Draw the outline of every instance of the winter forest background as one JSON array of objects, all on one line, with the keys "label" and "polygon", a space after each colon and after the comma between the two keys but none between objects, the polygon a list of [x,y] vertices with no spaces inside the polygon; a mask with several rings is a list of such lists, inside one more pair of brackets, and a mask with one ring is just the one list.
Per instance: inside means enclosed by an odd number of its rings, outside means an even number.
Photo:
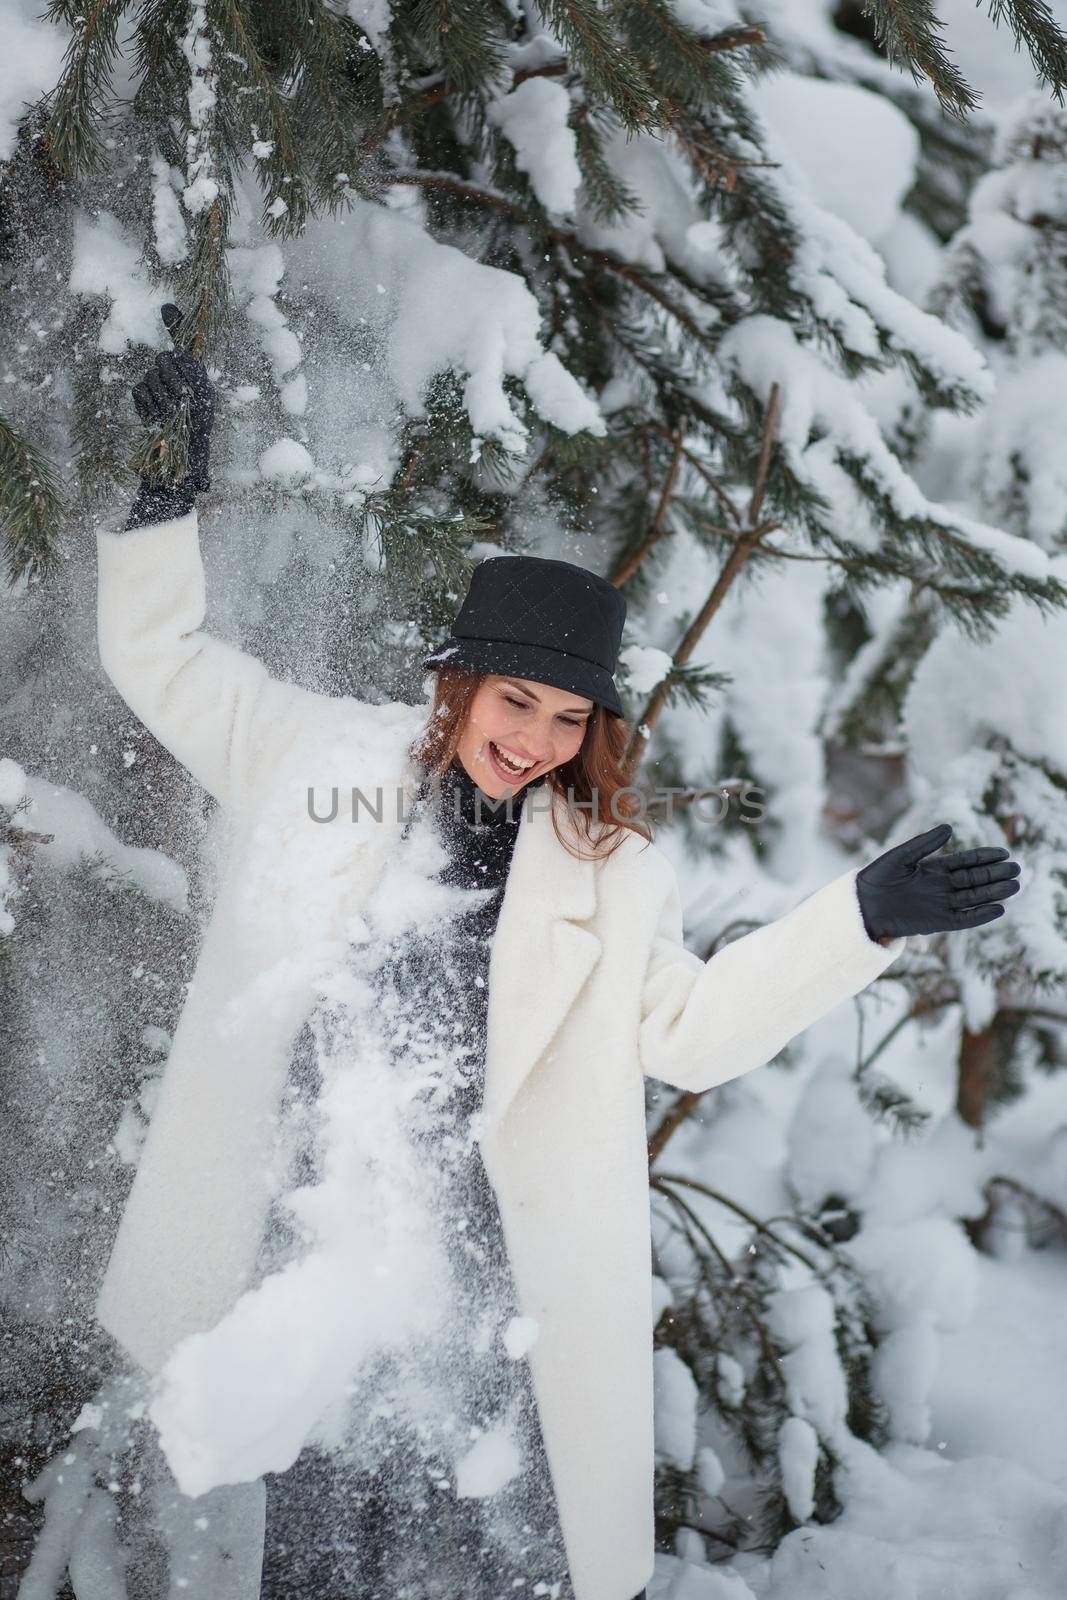
[{"label": "winter forest background", "polygon": [[[1067,3],[957,0],[614,0],[255,0],[0,0],[0,524],[7,582],[0,588],[0,1258],[0,1596],[135,1596],[122,1529],[151,1452],[117,1400],[121,1364],[91,1310],[204,927],[225,834],[211,802],[120,702],[96,657],[94,528],[123,525],[139,429],[129,390],[167,340],[157,308],[174,299],[219,389],[211,491],[199,500],[211,629],[309,688],[416,705],[427,692],[419,657],[447,631],[473,561],[504,548],[577,560],[621,584],[630,608],[619,684],[635,727],[634,782],[688,793],[656,830],[683,883],[688,944],[704,957],[881,849],[945,819],[958,847],[1004,843],[1023,864],[1022,892],[1002,919],[966,935],[917,937],[885,976],[758,1071],[694,1103],[647,1083],[656,1286],[657,1573],[650,1600],[1053,1600],[1067,1585],[1067,1381],[1063,1337],[1067,1260],[1067,247]],[[159,1521],[177,1571],[195,1533],[192,1513]]]}]

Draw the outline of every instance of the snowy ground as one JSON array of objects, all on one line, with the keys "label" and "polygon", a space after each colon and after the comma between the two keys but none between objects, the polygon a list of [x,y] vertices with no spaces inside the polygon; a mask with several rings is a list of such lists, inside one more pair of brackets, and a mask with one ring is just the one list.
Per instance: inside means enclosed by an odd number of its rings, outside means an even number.
[{"label": "snowy ground", "polygon": [[[660,1553],[648,1600],[944,1600],[1061,1600],[1067,1589],[1067,1365],[1064,1361],[1067,1257],[1055,1240],[1037,1250],[1006,1226],[995,1257],[972,1249],[961,1230],[961,1248],[889,1267],[886,1274],[916,1272],[908,1291],[934,1312],[939,1276],[948,1290],[932,1345],[933,1365],[925,1387],[913,1358],[898,1397],[898,1418],[907,1410],[927,1436],[921,1444],[896,1438],[880,1455],[853,1440],[835,1484],[846,1509],[834,1524],[801,1526],[785,1539],[769,1561],[753,1555],[730,1558],[710,1542],[702,1555],[697,1534],[686,1534],[688,1560]],[[1020,1101],[995,1117],[981,1142],[958,1123],[927,1063],[914,1071],[935,1116],[924,1138],[908,1147],[887,1138],[871,1152],[855,1152],[853,1200],[870,1208],[868,1227],[881,1204],[892,1211],[890,1176],[909,1168],[914,1227],[929,1227],[940,1205],[935,1192],[959,1194],[985,1172],[1018,1170],[1053,1128],[1064,1126],[1067,1100],[1062,1082],[1035,1073]],[[700,1163],[744,1203],[774,1206],[779,1164],[770,1127],[796,1131],[814,1087],[771,1068],[734,1086],[732,1102],[700,1142]],[[845,1052],[852,1024],[843,1012],[814,1030],[813,1050],[826,1064],[836,1044]],[[841,1118],[828,1131],[826,1160],[841,1156]],[[737,1482],[727,1477],[722,1496],[735,1509],[746,1509]],[[672,1170],[696,1171],[694,1160],[672,1161]],[[945,1310],[958,1301],[956,1326]]]},{"label": "snowy ground", "polygon": [[834,1525],[801,1528],[785,1539],[771,1562],[738,1557],[723,1571],[659,1554],[648,1600],[852,1600],[1032,1600],[1060,1600],[1067,1582],[1067,1451],[1064,1446],[1067,1388],[1063,1333],[1066,1268],[1061,1253],[1032,1254],[1022,1266],[979,1257],[979,1297],[972,1323],[942,1341],[940,1367],[932,1391],[934,1448],[893,1444],[880,1459],[860,1447],[847,1510]]}]

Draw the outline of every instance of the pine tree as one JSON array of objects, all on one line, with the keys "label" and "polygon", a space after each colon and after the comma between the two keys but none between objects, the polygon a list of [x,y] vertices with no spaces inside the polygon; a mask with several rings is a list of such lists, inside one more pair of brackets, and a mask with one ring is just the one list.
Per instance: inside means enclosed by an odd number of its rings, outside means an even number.
[{"label": "pine tree", "polygon": [[1067,224],[1067,113],[1035,94],[1000,127],[992,168],[973,189],[968,217],[951,242],[936,302],[939,313],[961,325],[976,342],[985,340],[997,377],[997,395],[982,415],[974,453],[975,481],[969,487],[971,496],[997,523],[1053,552],[1067,547],[1067,481],[1056,446],[1063,420],[1063,378],[1067,365],[1067,269],[1062,246]]},{"label": "pine tree", "polygon": [[[1015,607],[982,649],[944,636],[921,611],[887,610],[855,656],[830,719],[834,735],[847,743],[890,722],[932,810],[952,820],[962,837],[995,836],[1023,856],[1046,892],[1040,914],[984,932],[964,948],[935,942],[937,961],[916,991],[915,1011],[957,1017],[955,1110],[962,1123],[982,1133],[1024,1092],[1033,1072],[1054,1073],[1067,1065],[1057,999],[1067,981],[1067,811],[1067,770],[1059,731],[1064,633],[1059,614],[1038,623]],[[995,376],[995,393],[979,415],[944,432],[934,427],[916,457],[917,474],[957,506],[1010,531],[1030,546],[1035,571],[1067,572],[1067,493],[1058,446],[1063,426],[1067,285],[1061,247],[1067,215],[1067,112],[1035,91],[997,120],[992,167],[972,188],[965,221],[949,242],[929,306],[983,349]],[[1001,1223],[1025,1245],[1060,1227],[1040,1190],[1001,1174],[985,1186],[986,1210],[967,1224],[974,1243],[993,1249]]]},{"label": "pine tree", "polygon": [[[863,379],[897,366],[908,375],[923,413],[968,413],[990,398],[988,374],[969,340],[891,291],[874,250],[795,190],[771,154],[748,88],[773,43],[748,17],[700,26],[664,0],[546,0],[540,7],[410,0],[357,22],[337,5],[155,0],[141,7],[53,0],[47,16],[70,35],[62,79],[23,123],[15,156],[0,174],[8,419],[0,426],[0,510],[12,585],[4,604],[23,716],[9,752],[26,784],[64,782],[105,832],[113,872],[120,839],[175,858],[192,879],[192,905],[211,892],[203,857],[213,838],[202,800],[95,677],[87,694],[91,529],[114,521],[134,483],[135,418],[128,391],[164,338],[157,306],[181,304],[184,343],[207,360],[222,401],[203,525],[221,530],[209,557],[244,647],[319,690],[416,699],[419,658],[450,622],[474,560],[498,549],[558,554],[606,572],[627,593],[631,623],[621,682],[636,731],[628,760],[648,780],[696,789],[705,776],[692,733],[715,726],[721,751],[747,755],[738,726],[711,721],[727,676],[703,657],[737,599],[790,580],[815,607],[870,601],[882,587],[909,591],[885,647],[904,642],[911,668],[945,628],[982,644],[1014,602],[1048,616],[1067,594],[1027,545],[926,495],[863,400]],[[65,1204],[118,1208],[123,1176],[108,1148],[119,1113],[132,1146],[172,1015],[195,938],[195,918],[140,879],[137,921],[123,931],[100,918],[115,883],[70,846],[78,918],[57,921],[52,888],[18,906],[3,1004],[27,1089],[48,1024],[36,1012],[35,943],[60,963],[78,929],[85,970],[67,971],[71,995],[97,1019],[64,1053],[67,1072],[88,1071],[99,1118],[73,1147],[85,1164]],[[743,1270],[726,1261],[676,1178],[654,1178],[705,1277],[659,1332],[745,1443],[767,1499],[761,1535],[770,1543],[797,1522],[773,1444],[792,1404],[772,1367],[785,1342],[768,1334],[780,1263],[800,1249],[768,1222]],[[855,1432],[881,1442],[861,1290],[818,1215],[807,1217],[807,1268],[830,1284]],[[951,114],[972,108],[926,3],[869,7],[891,57],[925,75]],[[68,1352],[87,1336],[90,1274],[60,1254],[77,1284],[70,1337],[58,1304],[51,1336],[75,1378],[52,1397],[53,1426],[36,1467],[108,1368],[99,1343],[80,1364]],[[885,739],[905,685],[884,675],[866,703],[846,706],[837,728],[843,740]],[[1059,90],[1067,79],[1060,37],[1039,7],[1000,6]],[[717,1384],[726,1345],[750,1339],[771,1358],[740,1405]],[[55,1133],[35,1122],[26,1138],[46,1167],[69,1148],[74,1112]],[[834,1516],[829,1435],[818,1440],[817,1516]],[[868,1088],[871,1108],[905,1125],[913,1110],[884,1083]],[[664,1539],[694,1481],[662,1477]],[[655,1118],[656,1155],[692,1110],[685,1097]],[[671,613],[660,609],[668,571],[695,574]],[[37,860],[9,869],[32,890]],[[64,1227],[41,1182],[41,1214]],[[4,1153],[10,1189],[19,1150]]]},{"label": "pine tree", "polygon": [[[1016,104],[998,126],[993,165],[973,189],[966,220],[950,243],[934,301],[940,314],[984,345],[997,379],[996,396],[972,425],[955,474],[958,497],[1051,556],[1050,571],[1067,571],[1067,485],[1059,445],[1067,419],[1062,387],[1067,373],[1067,267],[1062,249],[1067,223],[1067,110],[1036,93]],[[1067,766],[1058,736],[1058,695],[1048,693],[1064,638],[1058,616],[1036,635],[1017,614],[971,673],[977,691],[985,684],[987,712],[942,780],[980,811],[999,818],[1008,837],[1025,849],[1042,881],[1050,886],[1046,920],[976,950],[975,988],[960,1045],[958,1107],[964,1121],[978,1126],[1021,1093],[1028,1063],[1039,1059],[1047,1071],[1067,1065],[1050,998],[1067,983],[1067,807]],[[941,650],[922,667],[910,695],[910,717],[921,728],[933,701],[962,668]],[[1000,1193],[998,1201],[1014,1208],[1018,1198]],[[1010,696],[997,692],[1010,682]]]}]

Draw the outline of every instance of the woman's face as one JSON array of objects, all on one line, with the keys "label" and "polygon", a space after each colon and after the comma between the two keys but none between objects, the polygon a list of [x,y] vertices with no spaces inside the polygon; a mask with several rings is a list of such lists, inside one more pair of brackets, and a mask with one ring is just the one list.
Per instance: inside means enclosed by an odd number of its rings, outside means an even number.
[{"label": "woman's face", "polygon": [[[497,799],[518,791],[533,778],[571,759],[581,746],[594,705],[592,700],[534,680],[492,675],[484,679],[472,700],[456,754],[467,773],[490,798]],[[522,773],[505,769],[501,762],[508,758],[525,765]]]}]

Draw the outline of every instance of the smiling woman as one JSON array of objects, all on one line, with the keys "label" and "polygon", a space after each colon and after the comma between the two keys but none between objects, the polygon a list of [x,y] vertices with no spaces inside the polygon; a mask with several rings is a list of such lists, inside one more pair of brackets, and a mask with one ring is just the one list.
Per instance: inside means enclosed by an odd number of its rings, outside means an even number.
[{"label": "smiling woman", "polygon": [[[428,1440],[426,1427],[405,1429],[404,1375],[386,1363],[373,1379],[373,1390],[391,1418],[389,1446],[373,1471],[332,1470],[307,1450],[289,1473],[268,1478],[267,1536],[262,1595],[268,1600],[298,1592],[327,1592],[340,1578],[334,1532],[323,1550],[312,1535],[314,1503],[342,1471],[358,1531],[352,1557],[363,1591],[490,1598],[519,1583],[562,1600],[574,1600],[568,1553],[529,1364],[509,1356],[508,1346],[524,1320],[522,1298],[513,1278],[505,1228],[476,1134],[485,1088],[491,953],[521,823],[514,797],[543,789],[574,800],[623,801],[615,832],[647,833],[628,820],[633,801],[620,770],[626,727],[605,705],[604,667],[555,646],[546,666],[543,647],[512,638],[498,601],[505,592],[516,614],[537,600],[543,620],[545,581],[568,618],[567,637],[589,638],[607,608],[620,621],[624,608],[604,580],[582,569],[532,558],[501,558],[476,568],[467,618],[492,594],[497,638],[454,642],[436,677],[434,700],[426,726],[409,752],[422,777],[403,839],[413,838],[428,815],[449,859],[434,881],[468,893],[471,904],[429,926],[406,926],[383,939],[369,910],[357,962],[398,1083],[414,1063],[431,1086],[437,1112],[429,1124],[420,1119],[419,1095],[409,1110],[422,1176],[432,1170],[433,1210],[447,1242],[458,1304],[454,1320],[464,1333],[445,1362],[433,1361],[419,1382],[441,1395],[450,1414],[473,1424],[502,1474],[483,1506],[449,1490],[447,1442]],[[358,1035],[363,1056],[374,1052],[367,1025],[334,1003],[311,1018],[319,1061]],[[601,844],[607,832],[595,812],[573,805],[570,818],[585,816],[585,842]],[[531,663],[530,650],[556,682],[515,675]],[[430,1508],[422,1506],[427,1471],[440,1488]],[[472,653],[483,664],[513,668],[501,673],[466,668]],[[587,595],[608,590],[582,617]],[[362,1440],[359,1456],[375,1454]]]},{"label": "smiling woman", "polygon": [[[375,705],[318,695],[272,678],[261,663],[203,632],[206,599],[192,484],[144,485],[123,532],[98,531],[98,634],[103,665],[131,709],[230,815],[233,843],[97,1304],[98,1321],[150,1372],[169,1372],[165,1401],[151,1410],[174,1462],[185,1452],[184,1494],[270,1477],[264,1596],[359,1591],[361,1571],[380,1592],[478,1600],[525,1585],[556,1600],[630,1600],[652,1576],[655,1532],[651,1258],[645,1077],[695,1096],[767,1063],[803,1030],[871,983],[903,952],[908,933],[971,928],[1002,914],[1019,869],[994,848],[930,858],[952,830],[936,828],[829,882],[780,917],[700,958],[684,946],[681,887],[669,858],[653,844],[621,765],[629,737],[613,678],[626,608],[616,587],[583,567],[525,555],[479,563],[450,638],[423,663],[438,670],[432,706]],[[431,1414],[363,1442],[398,1454],[365,1464],[374,1481],[342,1550],[312,1487],[296,1542],[282,1535],[323,1405],[309,1373],[337,1400],[365,1374],[364,1322],[392,1306],[380,1282],[393,1278],[414,1305],[417,1385],[409,1385]],[[309,1028],[326,1090],[321,1180],[304,1197],[317,1228],[292,1274],[274,1272],[268,1298],[249,1288],[276,1190],[277,1122],[296,1036]],[[357,781],[416,801],[344,827],[307,815],[307,788]],[[457,1311],[448,1348],[427,1366],[422,1323],[437,1307],[437,1291]],[[185,381],[176,366],[141,394],[146,406],[166,410]],[[426,1179],[430,1185],[398,1259],[380,1257]],[[193,407],[191,444],[205,457],[210,408]],[[378,1414],[368,1401],[345,1422],[365,1434]],[[443,1244],[450,1269],[440,1279],[423,1237]],[[287,1316],[258,1323],[259,1308],[282,1303]],[[223,1410],[237,1439],[219,1438]],[[195,1413],[211,1436],[189,1436]]]},{"label": "smiling woman", "polygon": [[[637,802],[628,794],[621,760],[628,739],[614,677],[627,608],[620,590],[595,572],[559,559],[503,555],[478,563],[448,639],[422,663],[438,669],[434,713],[419,754],[437,771],[456,753],[465,771],[494,799],[520,790],[532,777],[554,773],[551,787],[584,813],[586,839],[608,843],[625,826],[651,838],[647,828],[636,820]],[[607,812],[616,826],[598,827]],[[439,734],[441,720],[449,727],[447,739]]]},{"label": "smiling woman", "polygon": [[[450,665],[437,669],[431,713],[411,752],[432,778],[441,779],[451,764],[457,764],[488,800],[502,802],[511,814],[518,815],[512,804],[533,782],[541,780],[566,803],[570,823],[581,832],[556,830],[562,846],[570,850],[589,848],[600,856],[610,855],[624,829],[651,840],[651,830],[640,814],[640,801],[628,785],[621,763],[627,742],[627,725],[599,704],[544,683],[493,674],[485,675]],[[510,757],[525,764],[513,774],[504,764]]]},{"label": "smiling woman", "polygon": [[497,798],[496,789],[517,793],[525,782],[572,758],[580,748],[593,711],[592,700],[576,703],[573,695],[547,686],[508,677],[490,677],[478,687],[467,711],[467,719],[457,752],[467,772],[485,791]]}]

